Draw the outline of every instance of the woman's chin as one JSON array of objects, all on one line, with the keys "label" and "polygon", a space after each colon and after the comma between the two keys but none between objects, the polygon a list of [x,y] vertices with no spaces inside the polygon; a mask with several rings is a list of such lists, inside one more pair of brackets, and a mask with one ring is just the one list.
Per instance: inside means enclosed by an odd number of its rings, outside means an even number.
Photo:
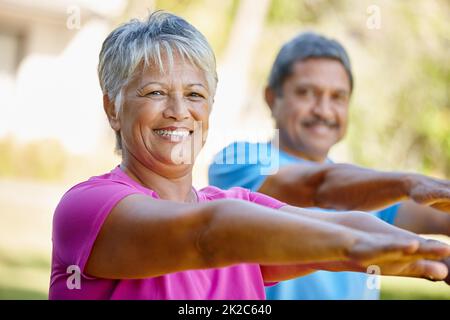
[{"label": "woman's chin", "polygon": [[155,154],[155,158],[161,163],[165,165],[172,166],[188,166],[193,164],[194,160],[194,158],[189,154],[184,154],[173,151],[172,152],[168,152],[160,153],[156,156]]},{"label": "woman's chin", "polygon": [[193,164],[196,157],[200,150],[196,150],[195,145],[194,147],[190,140],[185,142],[176,144],[166,148],[160,153],[163,159],[172,164]]},{"label": "woman's chin", "polygon": [[163,142],[159,139],[151,140],[146,143],[146,150],[151,153],[150,159],[151,157],[162,164],[170,166],[185,165],[193,165],[197,155],[201,151],[202,147],[202,143],[195,144],[190,138],[186,140],[178,143],[170,142]]}]

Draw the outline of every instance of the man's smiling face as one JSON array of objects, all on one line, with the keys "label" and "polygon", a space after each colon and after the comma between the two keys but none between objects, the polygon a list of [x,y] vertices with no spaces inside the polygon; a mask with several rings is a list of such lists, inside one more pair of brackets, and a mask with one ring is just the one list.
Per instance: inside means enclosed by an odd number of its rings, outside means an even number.
[{"label": "man's smiling face", "polygon": [[272,114],[280,131],[280,147],[286,151],[306,159],[322,162],[327,156],[329,149],[345,135],[347,123],[349,100],[351,91],[349,78],[342,64],[337,60],[326,58],[311,58],[293,63],[290,76],[285,79],[281,88],[281,92],[277,94],[270,89],[266,89],[266,99],[272,110]]}]

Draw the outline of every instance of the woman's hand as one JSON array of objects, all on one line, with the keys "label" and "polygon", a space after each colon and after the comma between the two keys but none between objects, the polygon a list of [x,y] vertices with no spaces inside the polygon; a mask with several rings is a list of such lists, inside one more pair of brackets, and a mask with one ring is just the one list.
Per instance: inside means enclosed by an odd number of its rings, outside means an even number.
[{"label": "woman's hand", "polygon": [[[333,271],[342,271],[343,268],[349,271],[357,271],[366,272],[370,266],[376,266],[380,274],[402,276],[427,278],[433,280],[444,280],[448,274],[447,266],[439,260],[450,256],[450,247],[447,245],[438,241],[424,239],[420,237],[416,240],[409,235],[390,233],[392,234],[384,233],[379,234],[367,232],[360,237],[355,245],[350,251],[348,256],[349,260],[336,263],[322,264],[323,269]],[[405,250],[394,251],[388,252],[390,245],[397,246],[397,243],[405,242]],[[406,247],[406,243],[410,243],[409,247]]]},{"label": "woman's hand", "polygon": [[434,240],[427,240],[415,234],[390,225],[377,218],[366,213],[358,212],[347,212],[343,213],[318,211],[314,212],[293,207],[287,206],[281,210],[298,215],[334,223],[349,228],[351,235],[355,240],[346,253],[347,258],[340,261],[331,261],[307,264],[272,266],[261,266],[265,281],[279,281],[298,277],[317,270],[340,271],[351,271],[366,272],[369,266],[377,266],[381,274],[414,277],[418,277],[435,280],[444,280],[448,273],[446,264],[438,261],[450,257],[450,246]]},{"label": "woman's hand", "polygon": [[449,286],[450,284],[450,258],[445,258],[447,259],[442,260],[442,263],[446,265],[446,266],[449,271],[447,276],[444,280]]},{"label": "woman's hand", "polygon": [[403,236],[371,233],[356,231],[351,233],[357,240],[348,252],[346,260],[290,265],[260,266],[265,282],[280,281],[290,279],[305,275],[318,270],[335,271],[342,271],[369,272],[369,270],[375,270],[383,275],[391,275],[423,278],[433,280],[444,280],[448,275],[447,267],[450,262],[450,258],[446,259],[447,262],[434,261],[450,255],[450,247],[437,241],[424,239],[420,241]]}]

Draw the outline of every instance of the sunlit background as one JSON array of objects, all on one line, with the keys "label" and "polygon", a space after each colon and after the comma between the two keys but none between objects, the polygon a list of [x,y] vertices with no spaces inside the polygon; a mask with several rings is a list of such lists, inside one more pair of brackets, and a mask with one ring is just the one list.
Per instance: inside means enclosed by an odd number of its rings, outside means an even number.
[{"label": "sunlit background", "polygon": [[[155,9],[165,9],[184,17],[204,33],[214,48],[218,61],[219,85],[213,112],[209,140],[199,158],[194,171],[195,187],[205,186],[207,181],[206,169],[213,154],[233,139],[266,140],[272,133],[273,124],[262,98],[263,89],[273,60],[281,45],[300,31],[315,30],[340,40],[349,51],[356,81],[351,104],[351,124],[346,139],[334,148],[330,156],[336,161],[353,163],[380,169],[410,171],[450,179],[450,2],[446,0],[413,0],[409,1],[375,0],[206,0],[151,1],[0,0],[0,299],[46,299],[49,283],[51,240],[51,221],[54,208],[67,188],[94,175],[105,173],[118,164],[119,159],[114,153],[114,137],[103,113],[101,93],[96,73],[99,52],[103,40],[115,26],[132,18],[143,17]],[[428,298],[450,299],[450,287],[424,280],[383,277],[382,282],[382,299]]]}]

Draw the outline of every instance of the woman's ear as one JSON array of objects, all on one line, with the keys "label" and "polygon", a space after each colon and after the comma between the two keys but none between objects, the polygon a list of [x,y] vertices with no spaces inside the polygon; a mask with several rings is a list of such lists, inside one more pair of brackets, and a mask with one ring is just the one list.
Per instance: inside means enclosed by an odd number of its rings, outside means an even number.
[{"label": "woman's ear", "polygon": [[110,100],[108,94],[104,94],[103,97],[103,107],[106,114],[108,118],[108,120],[112,129],[116,131],[120,131],[120,124],[118,112],[116,112],[114,102]]}]

